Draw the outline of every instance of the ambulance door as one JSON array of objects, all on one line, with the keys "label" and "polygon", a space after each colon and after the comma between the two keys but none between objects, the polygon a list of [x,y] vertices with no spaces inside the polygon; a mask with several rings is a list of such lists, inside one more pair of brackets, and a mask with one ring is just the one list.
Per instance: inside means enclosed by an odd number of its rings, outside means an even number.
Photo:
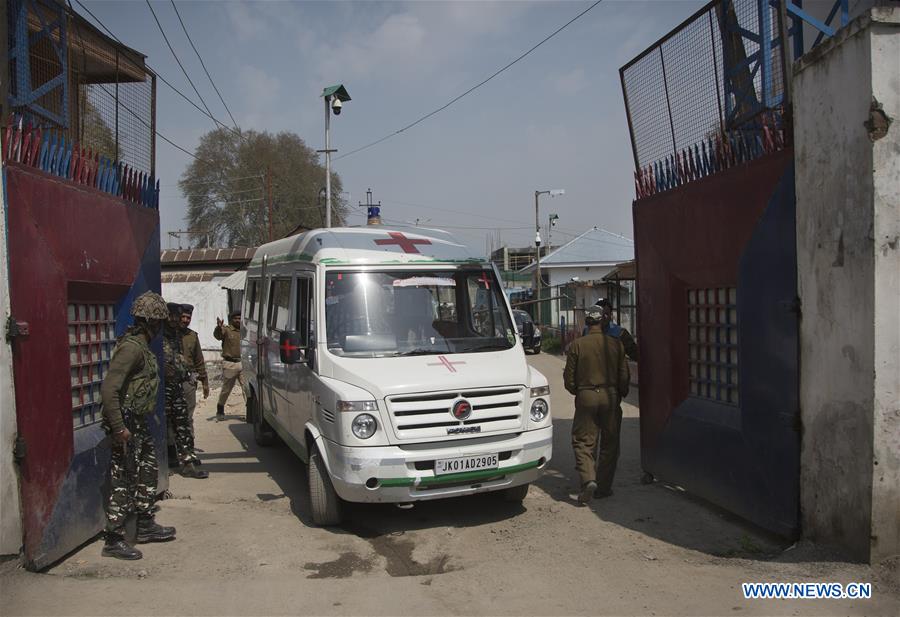
[{"label": "ambulance door", "polygon": [[287,376],[287,402],[290,411],[286,414],[289,418],[290,429],[300,444],[305,444],[303,437],[307,423],[311,420],[314,407],[313,400],[314,381],[317,377],[317,371],[315,352],[315,274],[311,271],[300,271],[295,275],[291,315],[291,328],[300,334],[300,342],[303,349],[305,361],[290,366]]},{"label": "ambulance door", "polygon": [[290,329],[293,279],[286,275],[273,275],[270,280],[266,315],[267,337],[265,347],[265,384],[264,403],[266,411],[272,415],[276,423],[283,429],[290,430],[288,397],[288,381],[291,367],[281,362],[279,340],[281,332]]}]

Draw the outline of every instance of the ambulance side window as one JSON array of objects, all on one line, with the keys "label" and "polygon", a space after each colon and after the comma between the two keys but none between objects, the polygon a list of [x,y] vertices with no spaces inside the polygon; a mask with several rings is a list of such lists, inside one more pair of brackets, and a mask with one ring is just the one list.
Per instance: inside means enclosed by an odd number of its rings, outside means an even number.
[{"label": "ambulance side window", "polygon": [[245,308],[243,312],[243,321],[257,321],[257,307],[258,297],[259,279],[252,279],[248,281],[247,291],[245,299]]},{"label": "ambulance side window", "polygon": [[308,346],[310,342],[311,319],[312,299],[312,278],[302,276],[297,278],[296,299],[296,306],[294,312],[294,329],[300,334],[302,346]]},{"label": "ambulance side window", "polygon": [[289,308],[291,287],[292,279],[279,279],[272,280],[270,289],[267,318],[268,329],[272,330],[283,331],[288,329]]}]

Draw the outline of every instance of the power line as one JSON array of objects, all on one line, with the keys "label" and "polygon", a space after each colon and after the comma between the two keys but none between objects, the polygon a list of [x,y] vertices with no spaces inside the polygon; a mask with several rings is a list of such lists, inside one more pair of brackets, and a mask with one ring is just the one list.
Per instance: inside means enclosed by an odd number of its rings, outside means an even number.
[{"label": "power line", "polygon": [[[220,183],[222,180],[204,180],[202,181],[195,181],[184,183],[184,186],[190,186],[204,184],[213,184]],[[265,176],[262,174],[256,174],[254,175],[245,176],[234,178],[228,178],[227,180],[230,182],[238,181],[248,179],[259,179]]]},{"label": "power line", "polygon": [[[145,66],[155,74],[164,84],[190,104],[202,114],[205,115],[224,128],[234,133],[240,138],[244,138],[243,134],[239,131],[227,126],[215,117],[200,107],[192,100],[170,82],[161,74],[153,69],[149,64],[145,62]],[[79,0],[74,1],[89,15],[93,18],[95,22],[115,40],[120,44],[125,45],[104,23]]]},{"label": "power line", "polygon": [[442,111],[469,94],[487,83],[526,57],[584,15],[600,4],[604,0],[596,0],[594,3],[525,52],[509,63],[495,72],[490,76],[451,100],[447,103],[406,126],[391,133],[375,141],[337,157],[333,160],[339,160],[372,147],[413,127]]},{"label": "power line", "polygon": [[[133,116],[147,128],[154,132],[156,135],[177,149],[199,161],[203,160],[192,152],[176,143],[152,127],[145,119],[135,112],[129,107],[120,101],[118,97],[108,90],[103,84],[98,82],[95,85],[101,89],[119,105]],[[79,30],[79,38],[81,42],[82,52],[86,57],[86,51],[84,43],[84,38],[80,34],[80,27],[76,25]],[[79,0],[75,1],[87,10]],[[71,1],[69,1],[69,9],[74,11],[71,5]],[[125,45],[120,40],[119,43]]]},{"label": "power line", "polygon": [[149,0],[145,0],[148,7],[166,44],[173,56],[175,60],[185,77],[209,115],[216,123],[226,129],[226,127],[213,117],[211,111],[194,83],[188,74],[182,63],[170,42]]},{"label": "power line", "polygon": [[204,62],[199,52],[194,44],[174,1],[175,0],[170,0],[173,8],[188,40],[192,48],[197,56],[204,71],[230,118],[236,129],[239,129],[234,117],[206,67]]},{"label": "power line", "polygon": [[[260,186],[258,187],[234,191],[227,191],[229,196],[242,194],[245,193],[257,192],[264,189],[264,187]],[[186,199],[190,198],[195,197],[199,198],[210,197],[210,193],[194,194],[184,194],[179,192],[178,194]]]}]

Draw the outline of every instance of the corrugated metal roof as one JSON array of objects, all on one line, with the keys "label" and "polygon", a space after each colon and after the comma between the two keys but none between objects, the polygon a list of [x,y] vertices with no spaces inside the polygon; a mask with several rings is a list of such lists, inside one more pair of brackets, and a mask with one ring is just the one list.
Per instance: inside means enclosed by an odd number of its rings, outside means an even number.
[{"label": "corrugated metal roof", "polygon": [[[631,239],[597,227],[593,227],[582,234],[541,259],[541,268],[596,265],[614,265],[634,259],[634,243]],[[533,263],[520,271],[527,272],[536,268]]]},{"label": "corrugated metal roof", "polygon": [[160,261],[162,265],[211,263],[248,263],[252,258],[256,250],[256,247],[241,247],[237,248],[216,248],[194,249],[170,249],[161,251]]},{"label": "corrugated metal roof", "polygon": [[207,282],[211,281],[215,277],[219,275],[219,273],[207,272],[181,272],[177,273],[165,272],[161,274],[161,283],[184,283]]},{"label": "corrugated metal roof", "polygon": [[246,276],[246,270],[240,270],[230,275],[220,282],[220,287],[229,290],[242,290],[245,288]]}]

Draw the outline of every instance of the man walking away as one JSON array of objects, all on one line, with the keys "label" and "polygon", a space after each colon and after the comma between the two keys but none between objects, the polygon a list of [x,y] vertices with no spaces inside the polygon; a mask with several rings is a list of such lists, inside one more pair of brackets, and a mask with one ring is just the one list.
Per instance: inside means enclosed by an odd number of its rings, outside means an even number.
[{"label": "man walking away", "polygon": [[167,307],[169,311],[169,318],[164,328],[163,346],[165,361],[165,403],[167,420],[174,430],[176,455],[180,466],[180,475],[190,478],[203,479],[208,477],[208,472],[198,469],[199,461],[193,449],[187,406],[184,395],[184,383],[188,377],[188,365],[183,353],[182,336],[180,330],[181,304],[169,303]]},{"label": "man walking away", "polygon": [[213,334],[216,339],[222,341],[223,375],[223,384],[218,401],[216,415],[218,421],[224,419],[224,411],[225,405],[236,381],[240,383],[242,395],[246,396],[244,379],[242,374],[240,342],[241,336],[240,332],[241,314],[239,310],[233,310],[229,315],[229,322],[226,326],[221,318],[217,318],[217,325]]},{"label": "man walking away", "polygon": [[125,522],[130,513],[137,514],[137,543],[144,543],[175,539],[176,528],[159,526],[154,520],[153,509],[157,491],[158,468],[154,442],[148,421],[156,406],[159,378],[157,359],[148,345],[159,333],[168,314],[164,300],[157,293],[147,292],[135,299],[131,309],[134,323],[117,342],[101,387],[103,420],[101,424],[112,444],[109,472],[110,491],[105,504],[107,521],[102,555],[127,560],[142,559],[142,553],[125,541]]},{"label": "man walking away", "polygon": [[[578,497],[579,503],[586,504],[594,497],[605,497],[612,494],[612,485],[619,453],[619,439],[622,415],[620,400],[627,395],[630,378],[623,345],[619,340],[604,333],[607,316],[599,306],[589,308],[584,319],[589,327],[588,334],[574,341],[569,348],[564,374],[564,383],[567,390],[575,396],[575,412],[572,431],[572,440],[577,472],[580,476],[581,488]],[[596,458],[598,435],[600,443]]]},{"label": "man walking away", "polygon": [[193,305],[187,304],[182,304],[180,322],[184,355],[189,367],[189,378],[184,384],[184,394],[187,406],[191,439],[191,448],[194,449],[194,440],[195,436],[193,418],[197,400],[196,397],[198,380],[202,386],[203,398],[207,399],[210,393],[209,382],[202,350],[197,332],[189,328],[191,322],[194,309]]}]

